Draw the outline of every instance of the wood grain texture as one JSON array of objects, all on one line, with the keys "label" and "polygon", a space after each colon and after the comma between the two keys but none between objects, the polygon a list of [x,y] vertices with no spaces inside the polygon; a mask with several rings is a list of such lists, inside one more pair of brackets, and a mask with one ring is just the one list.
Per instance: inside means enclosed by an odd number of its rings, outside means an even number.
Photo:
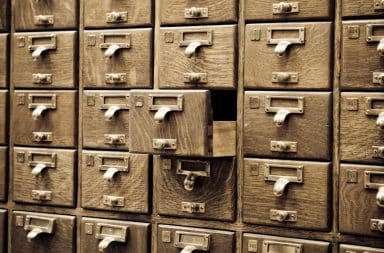
[{"label": "wood grain texture", "polygon": [[8,47],[8,43],[9,35],[7,34],[0,34],[0,88],[4,88],[8,87],[8,72],[9,68],[8,59],[8,52],[9,48]]},{"label": "wood grain texture", "polygon": [[[332,52],[331,48],[332,42],[332,34],[331,30],[332,26],[330,22],[306,23],[283,23],[251,24],[246,25],[245,44],[244,75],[244,84],[246,88],[269,89],[309,89],[313,90],[322,89],[330,89],[332,86],[332,70],[330,66],[332,59]],[[296,29],[305,28],[305,44],[294,44],[289,46],[286,53],[282,57],[277,56],[274,52],[276,45],[269,45],[267,34],[268,29],[273,29],[272,38],[281,39],[298,38],[298,32],[284,31],[282,29],[287,27]],[[289,84],[285,83],[276,83],[272,81],[272,72],[298,72],[298,82]],[[260,40],[256,41],[252,40],[254,36],[253,34],[255,30],[260,32]]]},{"label": "wood grain texture", "polygon": [[[377,127],[376,122],[378,116],[374,116],[366,115],[366,111],[368,109],[366,102],[367,98],[378,98],[374,103],[375,108],[384,110],[384,93],[361,93],[343,92],[341,99],[340,128],[340,153],[342,161],[371,163],[374,164],[384,164],[382,159],[373,157],[374,153],[372,146],[384,146],[384,134],[383,130]],[[350,105],[356,104],[357,106],[356,110],[347,110]]]},{"label": "wood grain texture", "polygon": [[0,209],[0,253],[5,253],[7,252],[6,248],[7,244],[6,242],[7,234],[7,210]]},{"label": "wood grain texture", "polygon": [[[106,225],[104,230],[108,230],[108,225],[126,227],[127,229],[127,233],[126,242],[112,242],[105,250],[105,252],[122,253],[132,252],[143,253],[150,253],[150,224],[146,223],[141,223],[128,221],[116,220],[99,219],[87,218],[82,218],[81,223],[81,250],[78,252],[82,253],[99,252],[98,246],[101,240],[96,238],[95,235],[97,233],[96,228],[97,225]],[[86,227],[92,227],[92,233],[87,233]],[[112,231],[111,236],[115,235],[114,231]],[[105,234],[108,235],[108,232]]]},{"label": "wood grain texture", "polygon": [[[192,159],[188,157],[180,158],[154,156],[154,196],[158,201],[157,212],[162,215],[169,215],[201,219],[212,219],[234,221],[236,206],[236,179],[235,158],[207,159]],[[184,181],[187,175],[178,175],[177,170],[178,162],[188,161],[187,163],[198,163],[202,161],[210,163],[210,177],[197,177],[193,190],[188,192],[184,187]],[[205,203],[205,213],[195,213],[191,214],[182,211],[182,202]],[[163,164],[168,161],[172,164],[170,168]],[[199,170],[198,167],[190,170]]]},{"label": "wood grain texture", "polygon": [[[247,155],[253,155],[261,157],[297,158],[330,160],[331,126],[331,115],[330,111],[331,105],[331,92],[274,92],[245,91],[244,118],[244,153]],[[285,108],[293,107],[297,107],[297,100],[286,100],[277,98],[280,96],[286,96],[295,98],[304,97],[304,114],[290,114],[281,128],[276,126],[273,119],[276,113],[267,113],[265,109],[267,96],[271,97],[273,106]],[[297,153],[271,152],[271,141],[284,141],[297,142]],[[259,105],[255,106],[251,100],[259,100]]]},{"label": "wood grain texture", "polygon": [[10,2],[9,0],[4,0],[0,2],[0,29],[1,31],[8,30],[9,26],[9,22],[10,20],[9,16]]},{"label": "wood grain texture", "polygon": [[[0,201],[5,201],[7,200],[8,178],[8,155],[9,157],[8,148],[6,147],[0,147]],[[1,250],[1,246],[0,248]]]},{"label": "wood grain texture", "polygon": [[[143,213],[149,212],[149,177],[150,173],[149,168],[149,156],[144,154],[132,154],[124,152],[83,151],[81,172],[82,178],[81,182],[82,200],[82,207],[87,208],[112,211]],[[100,171],[100,166],[104,165],[112,168],[117,165],[121,166],[124,165],[124,159],[128,159],[129,172],[117,172],[110,183],[103,180],[104,171]],[[124,207],[111,207],[103,204],[103,195],[120,197],[124,197]],[[102,162],[103,157],[106,159]]]},{"label": "wood grain texture", "polygon": [[358,0],[343,0],[342,4],[343,6],[342,11],[343,17],[355,17],[360,16],[358,17],[372,16],[376,16],[380,18],[384,14],[384,10],[375,10],[374,7],[374,1]]},{"label": "wood grain texture", "polygon": [[[152,87],[152,28],[146,28],[144,29],[104,30],[88,31],[84,32],[85,41],[83,44],[83,64],[82,75],[84,87],[89,88],[148,88]],[[121,48],[110,58],[104,56],[107,49],[101,49],[100,44],[104,42],[100,38],[101,34],[105,36],[105,41],[112,44],[117,43],[128,43],[124,35],[129,35],[130,48]],[[114,73],[126,73],[126,83],[112,84],[107,84],[105,75]],[[96,43],[88,43],[92,38],[96,39]]]},{"label": "wood grain texture", "polygon": [[[384,62],[383,57],[380,56],[377,50],[379,42],[374,42],[368,43],[367,40],[366,30],[368,24],[373,24],[384,25],[384,20],[370,20],[368,21],[343,21],[343,30],[342,57],[341,62],[342,66],[341,73],[341,86],[343,90],[384,90],[384,85],[373,84],[373,72],[384,72]],[[356,29],[359,34],[359,37],[353,39],[349,38],[349,29]],[[374,28],[376,33],[381,34],[384,30],[383,28]],[[371,4],[374,1],[370,1]]]},{"label": "wood grain texture", "polygon": [[[11,236],[10,234],[12,244],[11,251],[13,253],[23,253],[27,252],[40,253],[75,253],[76,251],[75,236],[76,220],[74,216],[58,215],[42,213],[26,212],[14,211],[12,215]],[[16,226],[16,217],[20,216],[24,221],[25,224],[25,218],[29,215],[45,218],[54,218],[55,222],[53,234],[42,234],[30,242],[27,241],[27,235],[29,231],[25,231],[23,226]]]},{"label": "wood grain texture", "polygon": [[213,127],[212,156],[215,157],[223,157],[236,156],[237,133],[236,121],[213,121]]},{"label": "wood grain texture", "polygon": [[[244,180],[243,184],[244,190],[244,221],[250,223],[283,227],[311,229],[316,230],[330,230],[329,226],[331,221],[331,167],[330,163],[301,162],[297,161],[267,160],[246,158],[244,162]],[[288,166],[303,166],[303,183],[289,183],[282,197],[276,197],[273,193],[274,181],[265,180],[264,172],[267,166],[271,166],[272,174],[283,177],[286,176],[292,176],[292,169],[286,168],[278,168],[279,165]],[[284,222],[272,221],[270,218],[270,209],[292,211],[297,211],[297,222]]]},{"label": "wood grain texture", "polygon": [[[66,0],[57,2],[55,1],[46,1],[24,0],[13,0],[14,8],[14,14],[15,18],[14,27],[16,31],[25,30],[44,30],[61,29],[65,29],[76,28],[78,19],[77,12],[78,0]],[[35,25],[34,17],[40,15],[54,15],[54,25]]]},{"label": "wood grain texture", "polygon": [[[76,111],[77,107],[77,91],[59,91],[55,90],[49,91],[33,91],[19,90],[14,92],[12,119],[13,139],[15,144],[22,145],[41,146],[64,147],[73,147],[77,145],[77,115]],[[32,116],[33,109],[28,109],[28,96],[31,95],[56,95],[57,102],[56,109],[49,109],[45,111],[40,119],[34,120]],[[52,142],[34,142],[32,133],[35,131],[40,132],[52,132],[53,137]],[[25,99],[25,104],[18,104],[19,95]],[[50,100],[44,99],[45,102]]]},{"label": "wood grain texture", "polygon": [[[77,50],[75,44],[77,34],[73,31],[68,31],[64,32],[50,32],[28,33],[15,33],[13,36],[15,43],[13,43],[13,59],[12,82],[15,88],[42,88],[46,89],[53,88],[72,88],[76,86],[77,77],[75,66],[76,66],[75,55]],[[36,37],[46,36],[51,34],[56,36],[56,49],[48,50],[42,53],[42,55],[39,59],[35,60],[32,57],[32,52],[28,48],[29,44],[28,39],[32,36],[38,36]],[[51,84],[39,84],[33,83],[33,74],[52,74],[52,80]],[[48,39],[38,38],[33,40],[34,45],[38,44],[52,45],[52,42]]]},{"label": "wood grain texture", "polygon": [[8,108],[8,91],[6,90],[0,90],[0,144],[6,144],[8,141],[8,114],[7,116]]},{"label": "wood grain texture", "polygon": [[[159,84],[160,88],[194,88],[231,89],[235,88],[237,83],[237,25],[226,25],[224,26],[205,26],[191,27],[169,28],[161,28],[159,36],[159,61],[158,65],[159,71]],[[180,46],[179,41],[191,41],[190,43],[199,40],[207,41],[208,32],[212,32],[212,46],[200,46],[193,55],[189,59],[185,54],[187,46]],[[184,83],[184,73],[207,73],[207,82],[202,84]],[[169,37],[173,37],[173,42],[169,44]]]},{"label": "wood grain texture", "polygon": [[[186,25],[199,24],[226,23],[236,22],[238,16],[237,12],[238,8],[238,0],[217,0],[219,1],[211,0],[158,0],[159,7],[159,11],[160,21],[161,25],[170,24],[184,24]],[[202,8],[208,8],[208,18],[192,19],[186,19],[184,15],[186,10],[193,7]]]},{"label": "wood grain texture", "polygon": [[341,245],[340,246],[340,253],[346,253],[350,252],[361,253],[367,252],[378,253],[383,253],[384,251],[384,249],[374,248],[358,246],[354,245],[349,245],[343,244]]},{"label": "wood grain texture", "polygon": [[[74,206],[75,202],[76,188],[75,190],[76,174],[76,150],[51,149],[31,148],[25,148],[15,147],[13,154],[13,200],[16,202],[32,203],[42,205],[65,206],[69,207]],[[31,166],[29,163],[29,154],[32,154],[32,162],[52,162],[51,155],[56,155],[56,164],[54,168],[45,168],[40,175],[35,176],[31,173],[35,166]],[[33,199],[32,194],[32,190],[51,191],[52,197],[51,201],[42,201]],[[19,159],[20,156],[24,157],[24,161]]]}]

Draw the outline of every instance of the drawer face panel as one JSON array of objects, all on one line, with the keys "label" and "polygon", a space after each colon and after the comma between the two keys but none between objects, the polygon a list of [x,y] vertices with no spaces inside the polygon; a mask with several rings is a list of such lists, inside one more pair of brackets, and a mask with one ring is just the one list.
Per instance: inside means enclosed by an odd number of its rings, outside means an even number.
[{"label": "drawer face panel", "polygon": [[6,242],[7,234],[7,211],[5,210],[1,210],[0,208],[0,253],[6,253],[7,241]]},{"label": "drawer face panel", "polygon": [[77,126],[77,119],[75,110],[76,106],[76,102],[77,92],[73,91],[26,91],[20,90],[14,92],[13,119],[13,138],[16,145],[50,146],[55,147],[74,147],[77,142],[76,132]]},{"label": "drawer face panel", "polygon": [[246,88],[290,89],[331,89],[332,72],[330,65],[332,57],[331,52],[331,23],[327,22],[319,23],[290,23],[250,24],[246,26],[245,47],[244,83]]},{"label": "drawer face panel", "polygon": [[384,223],[384,166],[351,165],[343,164],[341,166],[340,179],[340,224],[340,232],[363,235],[384,237],[384,231],[383,227]]},{"label": "drawer face panel", "polygon": [[128,146],[129,142],[128,138],[129,118],[129,91],[85,91],[83,95],[83,146],[89,148],[99,148],[125,150],[128,150]]},{"label": "drawer face panel", "polygon": [[343,90],[384,90],[384,20],[371,20],[369,21],[351,21],[343,22],[342,48],[341,71],[341,86]]},{"label": "drawer face panel", "polygon": [[191,27],[169,28],[161,28],[159,38],[160,47],[159,50],[159,84],[161,88],[194,88],[198,87],[203,88],[236,88],[237,60],[236,48],[237,38],[237,28],[234,24],[224,26],[207,26]]},{"label": "drawer face panel", "polygon": [[47,149],[35,148],[20,148],[14,148],[13,157],[13,200],[17,202],[32,203],[43,205],[66,206],[73,206],[75,201],[75,185],[76,151],[72,150]]},{"label": "drawer face panel", "polygon": [[244,120],[244,151],[246,155],[255,155],[265,157],[299,158],[330,160],[330,136],[331,116],[330,112],[331,104],[331,93],[327,92],[265,92],[245,91]]},{"label": "drawer face panel", "polygon": [[170,91],[148,90],[131,90],[130,122],[136,122],[129,125],[130,143],[129,149],[131,152],[180,155],[197,156],[204,156],[208,154],[208,137],[212,126],[210,96],[209,91],[199,90],[190,91],[174,90]]},{"label": "drawer face panel", "polygon": [[28,33],[17,33],[14,35],[13,56],[13,85],[18,88],[22,87],[29,88],[68,88],[75,87],[76,80],[75,78],[76,74],[74,58],[76,54],[75,50],[76,32],[72,31],[64,32],[50,32]]},{"label": "drawer face panel", "polygon": [[81,184],[82,190],[82,207],[86,208],[129,212],[144,213],[148,213],[149,183],[149,155],[143,154],[132,154],[124,152],[110,152],[88,151],[83,151],[82,160],[82,180]]},{"label": "drawer face panel", "polygon": [[78,0],[50,1],[22,0],[14,0],[15,30],[40,30],[63,29],[75,28],[77,24],[77,12]]},{"label": "drawer face panel", "polygon": [[358,16],[378,16],[378,18],[383,16],[384,12],[384,3],[379,0],[343,0],[342,5],[342,12],[344,17],[351,16],[355,17]]},{"label": "drawer face panel", "polygon": [[235,218],[236,177],[235,162],[235,158],[209,159],[174,158],[166,157],[154,156],[154,180],[155,194],[158,200],[158,211],[160,214],[202,219],[215,219],[231,221]]},{"label": "drawer face panel", "polygon": [[340,247],[340,253],[383,253],[384,251],[384,249],[375,248],[358,246],[352,245],[341,244]]},{"label": "drawer face panel", "polygon": [[[8,165],[8,148],[4,147],[0,147],[0,201],[5,201],[7,198],[7,191],[8,187],[7,183]],[[1,246],[0,248],[1,250]]]},{"label": "drawer face panel", "polygon": [[[0,34],[0,88],[4,88],[8,86],[8,34]],[[0,5],[2,4],[1,2]],[[0,7],[1,9],[1,5]]]},{"label": "drawer face panel", "polygon": [[330,221],[330,217],[331,175],[331,165],[327,163],[303,162],[276,160],[245,159],[244,164],[244,221],[250,223],[283,227],[302,228],[308,229],[325,230],[329,228]]},{"label": "drawer face panel", "polygon": [[130,252],[150,253],[150,224],[116,220],[117,221],[112,220],[87,218],[86,218],[82,218],[81,225],[81,253],[94,252],[106,252],[123,253]]},{"label": "drawer face panel", "polygon": [[117,1],[113,0],[83,0],[84,10],[84,23],[85,27],[126,27],[131,26],[150,25],[152,18],[152,0],[140,0],[142,1],[126,0]]},{"label": "drawer face panel", "polygon": [[90,88],[140,88],[147,88],[152,86],[152,29],[148,28],[144,29],[105,30],[87,31],[84,32],[85,39],[83,51],[84,55],[82,76],[85,87]]},{"label": "drawer face panel", "polygon": [[8,29],[9,23],[10,18],[7,17],[8,11],[9,13],[10,5],[10,1],[1,1],[0,4],[0,29],[1,31],[6,30]]},{"label": "drawer face panel", "polygon": [[195,228],[187,227],[163,225],[159,225],[157,232],[157,253],[172,253],[189,252],[188,249],[192,247],[199,249],[199,251],[204,252],[209,251],[211,253],[235,253],[235,234],[234,232]]},{"label": "drawer face panel", "polygon": [[243,236],[243,244],[242,253],[255,252],[261,252],[265,253],[270,252],[300,252],[323,253],[328,253],[330,249],[330,243],[326,242],[315,241],[298,239],[269,236],[266,235],[252,234],[245,233]]},{"label": "drawer face panel", "polygon": [[160,10],[160,20],[161,24],[201,24],[224,23],[235,22],[237,21],[238,1],[236,0],[196,0],[192,1],[188,0],[159,0]]},{"label": "drawer face panel", "polygon": [[4,144],[7,143],[8,139],[7,137],[8,133],[7,128],[8,130],[8,125],[7,120],[8,122],[7,111],[8,91],[4,90],[0,90],[0,144]]},{"label": "drawer face panel", "polygon": [[353,162],[361,162],[377,164],[382,164],[384,157],[384,130],[382,129],[384,126],[384,93],[347,93],[342,93],[341,100],[340,129],[340,148],[341,160]]}]

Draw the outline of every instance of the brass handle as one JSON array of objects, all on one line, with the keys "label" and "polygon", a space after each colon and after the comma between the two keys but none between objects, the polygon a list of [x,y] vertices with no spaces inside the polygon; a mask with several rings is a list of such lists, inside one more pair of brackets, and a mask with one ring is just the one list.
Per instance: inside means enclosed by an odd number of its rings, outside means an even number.
[{"label": "brass handle", "polygon": [[378,83],[378,84],[383,85],[384,85],[384,73],[380,73],[376,78],[376,79]]},{"label": "brass handle", "polygon": [[381,39],[378,45],[377,50],[380,56],[384,56],[384,39]]},{"label": "brass handle", "polygon": [[286,53],[288,48],[292,43],[289,41],[283,40],[279,42],[278,42],[274,50],[275,54],[280,57],[281,57]]},{"label": "brass handle", "polygon": [[285,2],[281,2],[277,4],[277,11],[280,13],[284,13],[291,12],[292,8],[292,4],[290,3]]},{"label": "brass handle", "polygon": [[116,168],[110,168],[104,173],[103,177],[104,181],[108,182],[112,182],[114,177],[120,170]]},{"label": "brass handle", "polygon": [[197,49],[203,45],[204,44],[200,41],[194,41],[190,43],[185,50],[185,55],[189,58],[190,58],[196,53]]},{"label": "brass handle", "polygon": [[380,113],[379,113],[376,123],[377,126],[381,128],[384,128],[384,111]]},{"label": "brass handle", "polygon": [[291,75],[289,73],[285,72],[279,72],[276,77],[277,81],[280,82],[287,82],[291,79]]},{"label": "brass handle", "polygon": [[33,176],[34,175],[36,177],[42,173],[45,168],[46,170],[47,166],[48,165],[44,164],[40,163],[42,164],[37,164],[32,170],[31,172]]},{"label": "brass handle", "polygon": [[384,220],[380,220],[379,222],[378,220],[377,227],[378,231],[383,232],[384,232]]},{"label": "brass handle", "polygon": [[187,175],[184,181],[184,186],[185,190],[190,191],[192,191],[194,188],[196,177],[193,173],[191,173]]},{"label": "brass handle", "polygon": [[39,59],[45,51],[49,50],[51,48],[49,48],[45,46],[39,46],[34,50],[33,50],[32,54],[32,58],[35,60]]},{"label": "brass handle", "polygon": [[111,237],[107,237],[105,238],[98,244],[98,248],[99,252],[104,252],[109,246],[112,242],[116,241],[115,238]]},{"label": "brass handle", "polygon": [[154,118],[155,122],[158,123],[162,123],[164,121],[167,114],[173,110],[169,107],[162,107],[155,113]]},{"label": "brass handle", "polygon": [[114,21],[115,22],[123,21],[125,16],[120,12],[113,11],[110,13],[108,13],[108,17],[109,19]]},{"label": "brass handle", "polygon": [[198,250],[198,248],[194,246],[190,245],[185,246],[182,250],[181,253],[191,253],[196,250]]},{"label": "brass handle", "polygon": [[119,45],[113,44],[109,46],[107,50],[106,50],[104,54],[106,56],[104,57],[111,58],[121,47]]},{"label": "brass handle", "polygon": [[40,118],[42,115],[44,111],[48,109],[48,107],[44,105],[38,105],[34,110],[32,113],[32,118],[35,120],[41,119]]},{"label": "brass handle", "polygon": [[383,207],[384,209],[384,186],[380,187],[379,186],[378,192],[376,196],[376,202],[379,207]]},{"label": "brass handle", "polygon": [[283,110],[279,110],[275,115],[273,120],[276,126],[279,127],[283,126],[284,122],[286,121],[287,117],[291,112],[289,110],[281,109]]},{"label": "brass handle", "polygon": [[121,106],[113,105],[114,106],[110,106],[108,110],[105,112],[104,116],[106,121],[111,121],[114,117],[117,112],[122,109]]},{"label": "brass handle", "polygon": [[278,212],[277,210],[275,216],[277,220],[277,221],[282,222],[286,220],[289,216],[289,212],[288,211],[284,211],[280,210]]},{"label": "brass handle", "polygon": [[287,178],[283,177],[282,177],[278,179],[274,185],[273,192],[275,196],[279,197],[283,195],[285,191],[286,188],[290,182]]},{"label": "brass handle", "polygon": [[27,234],[27,238],[28,242],[30,242],[36,238],[41,234],[45,232],[40,228],[35,228],[33,229]]},{"label": "brass handle", "polygon": [[202,8],[192,7],[187,10],[186,11],[186,15],[187,15],[192,18],[197,18],[202,16],[203,12]]},{"label": "brass handle", "polygon": [[46,132],[33,132],[33,138],[35,142],[46,142],[51,140],[51,134]]}]

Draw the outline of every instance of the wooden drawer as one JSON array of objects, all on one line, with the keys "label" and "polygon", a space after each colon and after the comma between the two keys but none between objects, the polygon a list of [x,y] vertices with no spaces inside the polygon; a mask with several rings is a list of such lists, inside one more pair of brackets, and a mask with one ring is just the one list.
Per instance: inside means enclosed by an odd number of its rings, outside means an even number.
[{"label": "wooden drawer", "polygon": [[332,59],[332,34],[331,30],[332,26],[330,22],[321,22],[319,23],[288,23],[250,24],[246,26],[245,47],[244,83],[246,88],[291,89],[330,89],[332,81],[332,69],[329,67]]},{"label": "wooden drawer", "polygon": [[18,88],[22,87],[29,88],[68,88],[75,87],[76,79],[76,71],[74,58],[76,54],[75,44],[76,38],[76,32],[72,31],[64,32],[22,33],[14,34],[13,55],[13,85]]},{"label": "wooden drawer", "polygon": [[355,93],[349,92],[347,93],[342,93],[341,98],[340,129],[340,157],[343,161],[371,163],[376,164],[383,164],[384,154],[384,125],[384,93]]},{"label": "wooden drawer", "polygon": [[[235,243],[235,234],[234,232],[195,228],[189,227],[174,226],[166,225],[159,225],[157,232],[157,249],[156,253],[174,253],[200,251],[205,252],[209,250],[210,253],[234,253],[236,248]],[[196,248],[196,250],[191,250],[191,248]]]},{"label": "wooden drawer", "polygon": [[81,225],[81,253],[100,252],[104,252],[125,253],[129,252],[146,253],[150,253],[150,224],[146,223],[141,223],[126,221],[86,218],[82,218]]},{"label": "wooden drawer", "polygon": [[205,88],[211,88],[232,89],[236,87],[237,83],[237,55],[236,51],[237,37],[237,25],[227,25],[225,26],[208,26],[169,28],[161,28],[159,38],[159,82],[160,88],[194,88],[198,87]]},{"label": "wooden drawer", "polygon": [[4,144],[8,142],[8,116],[7,114],[8,110],[8,91],[6,90],[0,90],[0,144]]},{"label": "wooden drawer", "polygon": [[0,209],[0,253],[6,253],[7,251],[7,214],[7,210],[4,210]]},{"label": "wooden drawer", "polygon": [[82,190],[82,207],[87,208],[116,211],[120,211],[140,213],[147,213],[149,210],[148,204],[149,198],[149,155],[143,154],[132,154],[124,152],[83,151],[82,162],[82,180],[81,184]]},{"label": "wooden drawer", "polygon": [[13,7],[14,14],[15,30],[41,30],[64,29],[76,28],[77,24],[77,17],[78,13],[77,9],[78,5],[78,0],[51,1],[21,0],[14,0],[14,9]]},{"label": "wooden drawer", "polygon": [[122,27],[137,26],[150,25],[152,20],[152,2],[154,1],[148,0],[135,1],[133,0],[124,0],[120,1],[108,0],[104,1],[100,0],[83,0],[84,12],[84,27]]},{"label": "wooden drawer", "polygon": [[196,0],[192,1],[188,0],[159,0],[160,10],[160,20],[161,24],[203,24],[224,23],[237,22],[238,0],[220,0],[216,1],[212,0]]},{"label": "wooden drawer", "polygon": [[252,155],[264,157],[299,158],[329,160],[331,140],[330,131],[332,115],[330,111],[332,98],[330,92],[298,92],[248,91],[245,94],[244,117],[244,151],[246,155]]},{"label": "wooden drawer", "polygon": [[0,2],[0,31],[8,30],[9,26],[10,14],[9,16],[10,6],[10,1],[8,0],[4,0]]},{"label": "wooden drawer", "polygon": [[75,192],[76,150],[47,149],[35,148],[25,148],[15,147],[13,154],[13,200],[16,202],[33,203],[42,205],[63,206],[73,206],[75,202]]},{"label": "wooden drawer", "polygon": [[373,20],[365,21],[347,21],[343,22],[342,50],[341,69],[341,87],[345,90],[384,90],[384,24],[384,20]]},{"label": "wooden drawer", "polygon": [[55,90],[49,91],[33,91],[19,90],[14,92],[12,124],[13,136],[14,144],[19,145],[46,146],[63,147],[74,147],[77,143],[77,133],[76,135],[77,125],[76,107],[77,91],[59,91]]},{"label": "wooden drawer", "polygon": [[299,239],[291,238],[287,238],[264,235],[244,233],[243,238],[243,244],[242,253],[253,252],[261,252],[265,253],[270,252],[301,252],[322,253],[326,253],[330,252],[330,243],[317,241]]},{"label": "wooden drawer", "polygon": [[[7,185],[8,179],[7,173],[8,175],[8,148],[6,147],[0,147],[0,201],[6,201],[7,199],[7,195],[8,183]],[[1,246],[0,248],[1,250]]]},{"label": "wooden drawer", "polygon": [[330,214],[331,208],[331,165],[327,163],[274,160],[252,159],[244,159],[244,199],[243,214],[245,222],[264,225],[321,230],[325,230],[329,229],[331,218]]},{"label": "wooden drawer", "polygon": [[87,31],[84,32],[85,39],[84,48],[84,55],[82,75],[85,87],[93,88],[147,88],[152,86],[152,28],[144,29],[105,30]]},{"label": "wooden drawer", "polygon": [[[0,34],[0,88],[4,88],[8,87],[8,69],[9,71],[8,62],[8,50],[9,52],[8,43],[8,34]],[[1,6],[1,2],[0,4]]]},{"label": "wooden drawer", "polygon": [[374,16],[378,16],[378,18],[382,17],[384,13],[384,3],[379,0],[343,0],[342,5],[342,12],[344,17],[352,17],[361,16],[361,17],[365,16],[370,17]]},{"label": "wooden drawer", "polygon": [[374,248],[366,247],[351,245],[341,244],[340,247],[340,253],[383,253],[384,251],[384,249]]},{"label": "wooden drawer", "polygon": [[332,18],[334,9],[333,0],[294,0],[290,1],[268,0],[245,0],[245,16],[246,20],[292,20],[307,19]]},{"label": "wooden drawer", "polygon": [[235,152],[236,134],[236,129],[235,122],[230,121],[218,122],[213,122],[210,92],[206,90],[195,90],[191,91],[181,90],[131,90],[130,113],[130,122],[136,122],[129,125],[129,150],[134,153],[142,153],[193,156],[234,156]]},{"label": "wooden drawer", "polygon": [[155,196],[158,201],[157,210],[159,214],[180,216],[182,217],[204,219],[213,219],[233,221],[235,217],[236,177],[235,158],[206,159],[199,159],[166,157],[154,156],[154,192]]},{"label": "wooden drawer", "polygon": [[75,253],[76,249],[75,231],[76,225],[75,217],[71,216],[39,213],[14,211],[12,219],[11,238],[11,253],[24,253],[28,252],[35,253]]},{"label": "wooden drawer", "polygon": [[85,91],[83,95],[83,146],[89,148],[98,148],[122,150],[128,150],[128,144],[129,142],[128,137],[129,115],[129,91]]}]

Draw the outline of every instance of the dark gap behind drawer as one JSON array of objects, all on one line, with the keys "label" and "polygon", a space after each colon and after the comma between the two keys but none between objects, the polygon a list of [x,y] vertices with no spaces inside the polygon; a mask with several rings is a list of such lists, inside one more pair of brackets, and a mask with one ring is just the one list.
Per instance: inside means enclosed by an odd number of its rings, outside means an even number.
[{"label": "dark gap behind drawer", "polygon": [[211,97],[213,112],[213,120],[216,121],[236,121],[237,117],[237,91],[220,91],[214,90],[216,91],[211,91]]}]

